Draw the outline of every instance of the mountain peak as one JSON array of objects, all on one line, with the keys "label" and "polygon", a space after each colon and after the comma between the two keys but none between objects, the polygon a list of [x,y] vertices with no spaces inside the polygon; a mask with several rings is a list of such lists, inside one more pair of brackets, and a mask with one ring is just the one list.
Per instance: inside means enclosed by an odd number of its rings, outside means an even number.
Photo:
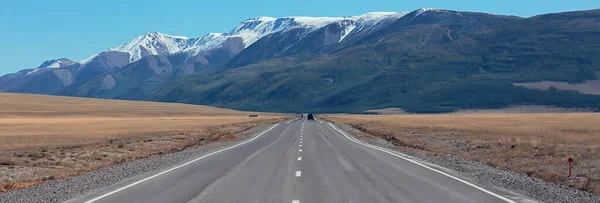
[{"label": "mountain peak", "polygon": [[74,63],[76,63],[71,60],[66,58],[58,58],[60,59],[56,59],[48,60],[44,62],[38,67],[36,68],[60,68],[65,67]]},{"label": "mountain peak", "polygon": [[187,37],[181,36],[173,36],[158,32],[148,32],[143,35],[138,37],[131,41],[118,47],[113,48],[108,51],[115,51],[129,53],[130,55],[130,62],[136,61],[146,56],[151,55],[166,55],[176,53],[182,51],[187,48],[193,45],[193,40]]},{"label": "mountain peak", "polygon": [[189,39],[188,37],[182,36],[175,36],[162,33],[158,32],[149,32],[145,33],[144,37],[153,38],[172,38],[185,39]]},{"label": "mountain peak", "polygon": [[259,21],[266,22],[273,21],[277,20],[277,18],[266,16],[259,16],[261,17],[256,17],[247,19],[241,22],[250,22]]}]

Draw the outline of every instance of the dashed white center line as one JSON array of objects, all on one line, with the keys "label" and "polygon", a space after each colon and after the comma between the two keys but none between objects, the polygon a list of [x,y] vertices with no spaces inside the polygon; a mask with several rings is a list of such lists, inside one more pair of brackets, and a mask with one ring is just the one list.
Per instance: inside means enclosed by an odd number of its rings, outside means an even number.
[{"label": "dashed white center line", "polygon": [[[302,152],[302,148],[301,150],[302,144],[302,140],[303,136],[304,126],[305,123],[303,121],[302,125],[300,138],[300,143],[299,148],[300,146],[299,152]],[[296,177],[300,177],[301,175],[301,171],[296,171],[295,175]],[[300,201],[298,200],[292,200],[292,203],[300,203]],[[302,159],[302,158],[300,155],[297,159],[297,161],[301,161]]]}]

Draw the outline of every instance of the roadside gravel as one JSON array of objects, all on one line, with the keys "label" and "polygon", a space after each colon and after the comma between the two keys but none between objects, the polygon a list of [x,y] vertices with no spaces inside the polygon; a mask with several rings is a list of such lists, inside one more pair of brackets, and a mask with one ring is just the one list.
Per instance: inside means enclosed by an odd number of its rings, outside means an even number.
[{"label": "roadside gravel", "polygon": [[[463,177],[471,181],[480,185],[489,186],[506,189],[514,192],[542,202],[550,202],[571,203],[575,202],[582,203],[600,203],[600,196],[573,188],[547,182],[527,176],[527,175],[505,170],[487,165],[453,156],[441,155],[425,155],[409,150],[401,150],[403,153],[433,164],[449,169]],[[356,138],[367,143],[395,150],[399,149],[391,143],[381,138],[365,135],[364,133],[345,124],[336,123],[335,124]]]},{"label": "roadside gravel", "polygon": [[249,138],[267,129],[270,125],[261,125],[238,134],[238,141],[216,142],[189,149],[179,152],[131,161],[96,170],[82,175],[70,177],[65,179],[50,181],[28,188],[0,193],[0,203],[40,202],[61,202],[93,192],[127,179],[162,169],[163,170],[191,158],[200,156],[235,144],[241,141]]}]

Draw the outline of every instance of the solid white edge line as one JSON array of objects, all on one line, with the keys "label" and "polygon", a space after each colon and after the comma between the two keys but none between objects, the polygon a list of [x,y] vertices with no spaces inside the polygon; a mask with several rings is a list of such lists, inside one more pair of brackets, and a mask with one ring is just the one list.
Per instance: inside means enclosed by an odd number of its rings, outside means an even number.
[{"label": "solid white edge line", "polygon": [[93,199],[83,202],[86,203],[91,203],[99,200],[111,195],[129,188],[149,180],[167,173],[185,166],[215,154],[231,149],[236,147],[250,142],[256,139],[265,133],[271,130],[280,124],[278,123],[273,126],[265,131],[250,139],[232,146],[213,152],[193,160],[172,168],[146,178],[130,184],[126,186],[122,187],[118,189],[97,197]]},{"label": "solid white edge line", "polygon": [[443,175],[458,181],[486,193],[502,200],[509,203],[518,203],[515,201],[507,198],[503,196],[490,191],[486,189],[480,187],[474,184],[461,179],[451,175],[444,172],[430,167],[418,162],[399,155],[397,154],[401,152],[394,152],[384,148],[366,143],[365,143],[347,135],[341,130],[336,127],[332,123],[328,122],[329,125],[348,139],[358,144],[374,149],[381,151],[400,158],[410,162]]}]

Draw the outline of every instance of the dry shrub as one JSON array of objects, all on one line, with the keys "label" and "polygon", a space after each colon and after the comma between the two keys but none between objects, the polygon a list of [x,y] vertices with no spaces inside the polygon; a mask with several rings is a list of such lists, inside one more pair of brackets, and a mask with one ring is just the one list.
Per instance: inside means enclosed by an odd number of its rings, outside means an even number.
[{"label": "dry shrub", "polygon": [[16,162],[12,160],[4,159],[2,160],[0,160],[0,165],[7,166],[11,166],[16,165]]}]

